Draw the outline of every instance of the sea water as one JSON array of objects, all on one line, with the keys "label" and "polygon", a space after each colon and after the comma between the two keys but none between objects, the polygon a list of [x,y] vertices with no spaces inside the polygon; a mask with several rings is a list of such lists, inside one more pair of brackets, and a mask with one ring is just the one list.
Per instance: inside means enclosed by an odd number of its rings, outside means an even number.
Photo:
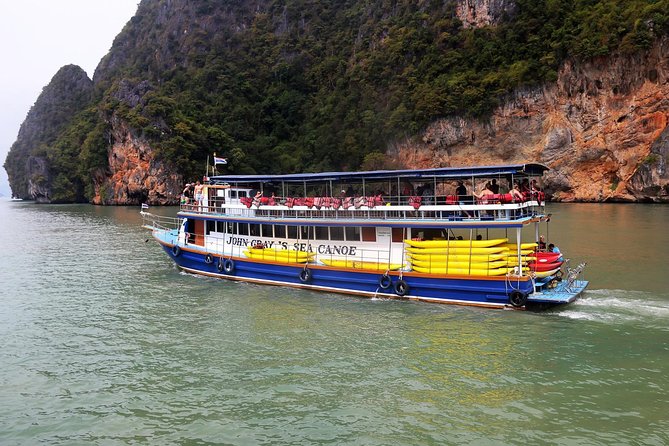
[{"label": "sea water", "polygon": [[[586,261],[590,287],[575,304],[541,313],[481,309],[405,301],[361,298],[216,280],[181,273],[140,226],[139,208],[79,205],[45,205],[0,201],[0,445],[230,444],[234,445],[281,444],[394,445],[495,444],[630,444],[659,445],[669,443],[669,241],[667,205],[551,204],[553,219],[545,235],[575,262]],[[174,208],[151,210],[171,215]]]}]

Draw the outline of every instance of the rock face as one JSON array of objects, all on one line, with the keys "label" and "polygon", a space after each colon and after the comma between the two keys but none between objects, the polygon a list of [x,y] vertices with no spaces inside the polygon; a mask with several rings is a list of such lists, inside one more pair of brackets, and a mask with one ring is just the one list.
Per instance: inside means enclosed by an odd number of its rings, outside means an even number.
[{"label": "rock face", "polygon": [[156,159],[154,150],[143,140],[135,137],[123,121],[113,117],[111,138],[113,142],[108,156],[109,168],[106,172],[97,172],[94,179],[95,189],[95,195],[91,201],[95,204],[114,205],[135,205],[143,203],[154,205],[172,205],[177,203],[183,182],[181,176],[175,173],[175,169]]},{"label": "rock face", "polygon": [[465,28],[486,26],[489,25],[494,25],[500,22],[505,15],[511,17],[515,12],[516,8],[516,4],[515,0],[460,0],[456,2],[456,15]]},{"label": "rock face", "polygon": [[[94,204],[115,205],[137,205],[144,203],[155,205],[172,205],[178,203],[183,183],[181,175],[176,173],[177,169],[173,166],[158,159],[155,149],[144,139],[135,135],[135,131],[114,112],[105,118],[111,129],[109,133],[110,148],[108,150],[108,169],[96,171],[93,179],[94,187],[94,195],[91,200]],[[136,84],[123,79],[114,93],[114,99],[132,109],[145,102],[145,95],[151,91],[152,87],[148,81],[143,81]]]},{"label": "rock face", "polygon": [[541,162],[552,168],[546,175],[546,189],[556,201],[640,201],[669,202],[669,175],[666,170],[669,156],[669,39],[664,38],[644,55],[626,56],[618,55],[581,64],[567,62],[560,70],[557,83],[533,90],[518,90],[485,122],[469,119],[453,118],[437,121],[423,132],[420,143],[408,142],[399,145],[393,152],[397,162],[409,167],[487,165],[505,163]]}]

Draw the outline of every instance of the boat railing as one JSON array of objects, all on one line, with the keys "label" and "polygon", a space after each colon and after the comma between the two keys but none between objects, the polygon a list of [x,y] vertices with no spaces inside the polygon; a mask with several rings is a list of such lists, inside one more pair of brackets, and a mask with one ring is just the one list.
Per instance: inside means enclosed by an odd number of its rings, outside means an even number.
[{"label": "boat railing", "polygon": [[[572,292],[574,287],[578,282],[582,280],[582,276],[584,271],[587,264],[588,263],[584,262],[573,268],[567,268],[566,273],[566,285],[565,287],[567,291]],[[581,278],[581,280],[578,279]]]},{"label": "boat railing", "polygon": [[544,203],[530,198],[526,201],[506,203],[499,201],[480,200],[470,204],[466,201],[443,201],[434,196],[436,204],[422,204],[404,204],[402,197],[398,196],[395,200],[381,202],[368,198],[364,203],[358,202],[346,207],[339,200],[300,199],[297,204],[281,197],[264,197],[260,200],[248,201],[244,204],[226,203],[222,197],[212,197],[207,202],[200,204],[192,202],[181,205],[181,211],[210,215],[275,218],[322,219],[346,220],[351,219],[407,219],[411,220],[440,219],[451,221],[470,220],[515,220],[543,213]]},{"label": "boat railing", "polygon": [[152,230],[168,231],[178,229],[183,222],[182,218],[167,216],[163,216],[154,214],[147,212],[141,211],[142,221],[142,227],[147,229]]}]

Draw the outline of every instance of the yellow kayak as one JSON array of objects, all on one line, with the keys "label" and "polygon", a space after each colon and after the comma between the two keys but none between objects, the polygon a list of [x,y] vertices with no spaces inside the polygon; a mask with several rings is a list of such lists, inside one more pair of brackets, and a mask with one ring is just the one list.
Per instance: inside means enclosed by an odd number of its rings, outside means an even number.
[{"label": "yellow kayak", "polygon": [[[536,250],[537,246],[537,242],[533,242],[529,243],[521,243],[521,250],[528,250],[532,251]],[[517,248],[517,244],[513,243],[505,243],[504,246],[508,247],[511,251],[515,251]]]},{"label": "yellow kayak", "polygon": [[494,247],[481,247],[463,248],[459,247],[425,248],[407,247],[405,251],[415,254],[440,254],[444,255],[449,254],[470,254],[482,255],[504,253],[509,254],[508,248],[499,246]]},{"label": "yellow kayak", "polygon": [[423,248],[444,248],[448,247],[465,248],[473,247],[480,248],[485,248],[497,246],[507,242],[508,238],[503,239],[481,240],[428,240],[424,241],[414,240],[404,240],[405,243],[412,247]]},{"label": "yellow kayak", "polygon": [[485,255],[483,254],[471,254],[473,255],[465,254],[430,254],[410,253],[409,256],[412,260],[425,261],[449,262],[454,261],[490,262],[507,258],[507,255],[502,253]]},{"label": "yellow kayak", "polygon": [[507,261],[483,262],[475,262],[455,261],[443,262],[429,261],[415,260],[411,262],[415,266],[431,268],[437,268],[442,270],[461,269],[495,269],[508,266]]},{"label": "yellow kayak", "polygon": [[533,273],[536,278],[543,278],[556,274],[560,269],[561,268],[557,268],[549,271],[535,272]]},{"label": "yellow kayak", "polygon": [[507,274],[507,268],[485,269],[447,268],[443,268],[429,267],[413,266],[413,270],[418,272],[432,274],[466,275],[477,276],[498,276]]},{"label": "yellow kayak", "polygon": [[315,254],[302,251],[284,250],[277,250],[269,248],[262,249],[254,248],[250,248],[244,251],[244,253],[249,258],[261,260],[265,260],[288,263],[304,263],[313,258]]},{"label": "yellow kayak", "polygon": [[[509,264],[517,264],[518,262],[518,257],[514,255],[510,255],[505,257],[505,258]],[[533,257],[525,256],[521,256],[520,260],[524,263],[537,260]]]},{"label": "yellow kayak", "polygon": [[363,261],[355,260],[333,259],[318,259],[325,265],[334,267],[358,269],[379,271],[394,270],[400,269],[403,265],[391,263],[391,264],[380,262]]}]

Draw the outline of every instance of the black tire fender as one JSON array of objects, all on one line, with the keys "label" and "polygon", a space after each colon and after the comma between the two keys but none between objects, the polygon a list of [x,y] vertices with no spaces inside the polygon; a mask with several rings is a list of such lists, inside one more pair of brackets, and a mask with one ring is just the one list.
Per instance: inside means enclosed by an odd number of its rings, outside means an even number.
[{"label": "black tire fender", "polygon": [[229,275],[234,274],[235,270],[235,264],[233,260],[231,259],[227,259],[223,260],[223,271],[227,274]]},{"label": "black tire fender", "polygon": [[213,254],[207,253],[205,256],[204,260],[206,264],[212,264],[214,261],[214,259],[212,255]]},{"label": "black tire fender", "polygon": [[395,283],[394,290],[397,295],[401,296],[405,296],[409,292],[410,288],[406,281],[405,282],[402,278]]},{"label": "black tire fender", "polygon": [[527,302],[527,300],[528,296],[524,293],[518,290],[513,290],[509,295],[509,300],[512,306],[516,308],[519,308],[524,306]]},{"label": "black tire fender", "polygon": [[389,289],[392,285],[392,278],[386,273],[379,277],[378,284],[380,288],[385,290]]},{"label": "black tire fender", "polygon": [[172,254],[176,257],[178,257],[181,253],[181,249],[178,245],[174,245],[172,248]]},{"label": "black tire fender", "polygon": [[312,272],[308,268],[304,268],[299,274],[299,280],[303,283],[307,283],[311,282],[312,278]]}]

